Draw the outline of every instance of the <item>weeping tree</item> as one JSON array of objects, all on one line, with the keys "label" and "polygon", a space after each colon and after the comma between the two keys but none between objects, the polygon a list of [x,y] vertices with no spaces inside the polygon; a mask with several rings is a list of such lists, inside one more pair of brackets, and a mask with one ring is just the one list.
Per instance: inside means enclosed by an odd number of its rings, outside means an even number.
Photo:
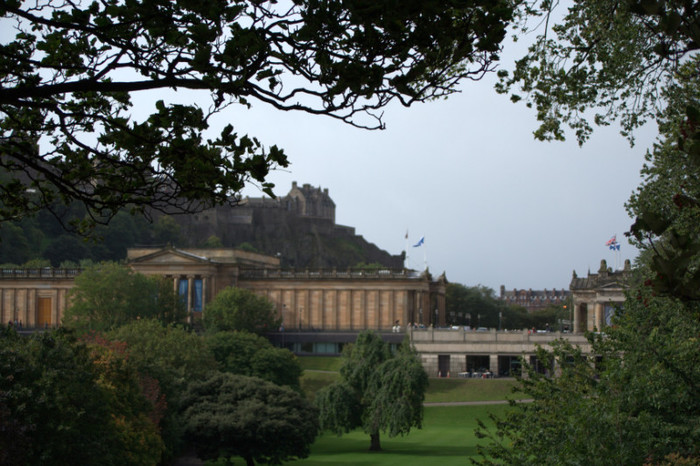
[{"label": "weeping tree", "polygon": [[370,451],[381,451],[380,433],[385,432],[391,437],[408,434],[413,427],[422,428],[423,402],[428,383],[428,378],[416,354],[405,341],[393,356],[380,336],[369,330],[359,334],[355,343],[346,347],[343,354],[344,363],[340,370],[341,381],[324,388],[316,395],[316,402],[319,409],[321,429],[331,431],[341,435],[357,428],[362,428],[370,437]]}]

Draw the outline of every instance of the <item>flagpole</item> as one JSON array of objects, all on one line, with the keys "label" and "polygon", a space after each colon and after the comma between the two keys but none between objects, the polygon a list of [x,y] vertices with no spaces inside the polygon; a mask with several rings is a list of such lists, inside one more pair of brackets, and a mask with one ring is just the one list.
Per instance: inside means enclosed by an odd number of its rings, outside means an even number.
[{"label": "flagpole", "polygon": [[405,248],[404,246],[405,254],[404,265],[404,269],[408,269],[409,268],[408,263],[408,256],[409,258],[408,251],[409,244],[408,237],[408,229],[406,230],[405,239]]}]

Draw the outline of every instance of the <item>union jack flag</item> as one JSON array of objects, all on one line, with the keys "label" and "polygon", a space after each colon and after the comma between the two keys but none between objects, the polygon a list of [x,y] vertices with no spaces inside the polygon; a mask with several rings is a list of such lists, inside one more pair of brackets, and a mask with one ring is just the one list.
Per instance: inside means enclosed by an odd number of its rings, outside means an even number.
[{"label": "union jack flag", "polygon": [[616,239],[616,235],[612,235],[614,236],[604,244],[609,247],[610,250],[620,250],[620,245],[617,241]]}]

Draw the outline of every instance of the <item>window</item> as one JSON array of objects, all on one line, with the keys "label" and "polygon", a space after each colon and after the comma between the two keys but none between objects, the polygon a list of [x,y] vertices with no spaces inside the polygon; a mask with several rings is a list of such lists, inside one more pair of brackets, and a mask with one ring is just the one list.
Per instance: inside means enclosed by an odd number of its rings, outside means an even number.
[{"label": "window", "polygon": [[180,278],[178,282],[178,294],[180,298],[181,302],[187,304],[188,290],[188,280],[185,278]]},{"label": "window", "polygon": [[203,307],[203,280],[200,278],[193,280],[193,288],[194,296],[193,311],[197,312],[201,312]]}]

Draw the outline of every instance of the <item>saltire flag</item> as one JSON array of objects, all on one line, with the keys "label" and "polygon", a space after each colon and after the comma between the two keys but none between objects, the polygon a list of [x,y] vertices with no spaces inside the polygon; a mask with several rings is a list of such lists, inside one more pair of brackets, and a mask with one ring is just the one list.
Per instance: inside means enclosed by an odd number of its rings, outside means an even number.
[{"label": "saltire flag", "polygon": [[423,245],[424,241],[424,236],[422,236],[417,243],[412,246],[414,247],[418,247],[422,245]]}]

